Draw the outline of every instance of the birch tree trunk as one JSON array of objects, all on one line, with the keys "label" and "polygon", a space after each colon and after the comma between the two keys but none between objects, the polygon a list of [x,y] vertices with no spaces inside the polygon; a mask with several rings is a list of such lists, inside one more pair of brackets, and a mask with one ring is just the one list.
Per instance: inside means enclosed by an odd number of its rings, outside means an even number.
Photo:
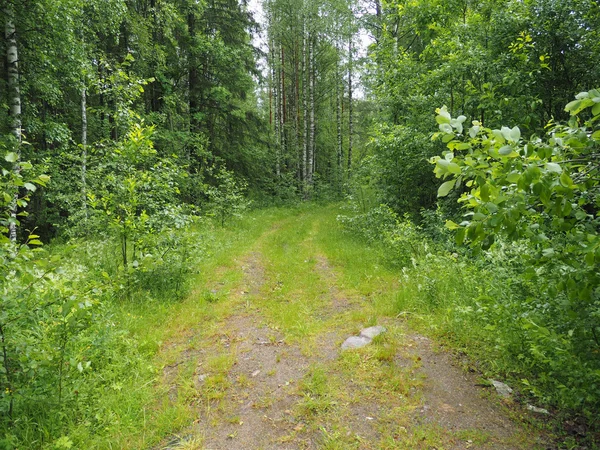
[{"label": "birch tree trunk", "polygon": [[316,125],[315,122],[315,72],[314,49],[314,36],[310,32],[308,39],[309,53],[308,57],[309,61],[308,75],[309,79],[309,88],[310,114],[308,157],[307,178],[307,184],[312,187],[313,181],[314,166]]},{"label": "birch tree trunk", "polygon": [[341,97],[343,96],[343,87],[340,93],[340,87],[344,85],[339,80],[341,79],[340,68],[340,64],[341,58],[339,45],[336,44],[336,48],[338,55],[338,61],[336,64],[336,84],[335,88],[336,100],[336,111],[337,133],[337,166],[338,188],[341,189],[343,178],[343,148],[342,125]]},{"label": "birch tree trunk", "polygon": [[286,153],[286,147],[287,147],[285,127],[286,117],[286,107],[285,84],[285,73],[284,62],[285,64],[284,55],[283,44],[280,44],[282,49],[278,52],[279,58],[279,88],[280,110],[280,149],[278,166],[280,167],[278,174],[280,177],[281,163]]},{"label": "birch tree trunk", "polygon": [[349,52],[348,59],[349,63],[348,70],[348,87],[349,109],[349,116],[348,143],[348,159],[347,168],[349,173],[350,173],[352,166],[353,134],[353,82],[352,78],[353,74],[353,46],[352,35],[350,35],[349,42]]},{"label": "birch tree trunk", "polygon": [[308,111],[308,99],[309,83],[307,82],[308,78],[308,48],[306,24],[306,17],[303,20],[303,63],[302,67],[303,93],[303,143],[302,166],[302,179],[304,190],[306,190],[308,179],[308,164],[309,134]]},{"label": "birch tree trunk", "polygon": [[87,111],[87,94],[85,86],[81,92],[81,101],[82,133],[81,137],[82,153],[81,179],[82,187],[82,207],[86,221],[88,217],[87,202],[87,134],[88,130]]},{"label": "birch tree trunk", "polygon": [[[15,172],[19,170],[20,146],[22,139],[21,106],[21,99],[19,81],[19,70],[18,49],[16,37],[16,28],[15,26],[14,7],[8,3],[4,10],[6,20],[5,25],[6,54],[7,68],[7,82],[9,105],[9,112],[11,119],[11,127],[12,133],[16,139],[16,147],[15,152],[18,157],[14,167]],[[9,239],[14,242],[17,237],[16,227],[17,219],[17,206],[18,194],[16,192],[11,207],[11,219],[9,225]]]},{"label": "birch tree trunk", "polygon": [[294,157],[296,165],[296,172],[299,182],[301,182],[301,164],[300,159],[301,155],[300,146],[301,139],[300,132],[300,53],[298,36],[296,36],[294,42],[294,77],[293,94],[294,104],[292,110],[294,114],[293,127],[293,135]]},{"label": "birch tree trunk", "polygon": [[280,157],[281,145],[280,122],[280,101],[278,93],[279,89],[279,82],[278,71],[276,65],[276,53],[274,40],[272,41],[271,48],[271,53],[272,67],[271,71],[273,100],[274,100],[274,109],[275,113],[274,122],[275,144],[276,174],[278,178],[281,174]]}]

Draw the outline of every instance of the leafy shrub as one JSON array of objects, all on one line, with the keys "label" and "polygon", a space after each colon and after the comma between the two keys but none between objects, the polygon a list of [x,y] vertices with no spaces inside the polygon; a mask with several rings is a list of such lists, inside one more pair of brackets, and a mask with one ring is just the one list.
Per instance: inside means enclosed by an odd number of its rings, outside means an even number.
[{"label": "leafy shrub", "polygon": [[[141,393],[120,391],[134,377],[151,380],[152,374],[144,344],[136,341],[117,320],[119,305],[113,301],[126,292],[130,298],[174,299],[185,294],[188,275],[193,269],[192,255],[199,253],[202,240],[196,234],[184,233],[180,229],[190,224],[190,217],[172,213],[168,208],[154,210],[136,231],[134,258],[125,271],[113,256],[122,250],[112,239],[80,239],[60,248],[60,256],[54,247],[43,251],[38,236],[31,234],[21,245],[5,238],[10,223],[19,224],[12,212],[15,203],[22,208],[26,206],[30,192],[48,180],[43,176],[29,180],[23,178],[32,165],[18,161],[18,155],[8,153],[0,182],[0,390],[0,448],[73,448],[78,429],[86,436],[104,433],[108,427],[116,426],[119,419],[110,405],[113,397],[137,398]],[[140,220],[138,207],[129,208],[125,197],[123,202],[101,211],[109,221],[114,219],[119,231],[128,225],[111,216],[121,214],[132,221]],[[131,194],[147,200],[152,193],[143,189]],[[162,200],[155,200],[148,205],[158,205]],[[63,435],[67,429],[73,433],[68,436]],[[16,162],[20,170],[12,170]],[[159,182],[156,189],[165,189]]]},{"label": "leafy shrub", "polygon": [[439,153],[440,149],[437,143],[431,141],[428,135],[406,126],[395,126],[378,129],[376,134],[371,144],[374,148],[374,158],[371,168],[380,201],[388,205],[397,212],[410,214],[415,218],[422,208],[428,209],[433,207],[436,202],[436,193],[435,180],[431,172],[428,161],[431,157]]},{"label": "leafy shrub", "polygon": [[247,184],[235,179],[233,173],[229,172],[225,168],[221,168],[215,176],[217,186],[212,186],[208,188],[207,192],[210,202],[209,208],[211,212],[223,227],[228,220],[234,217],[239,217],[249,204],[244,195],[247,188]]},{"label": "leafy shrub", "polygon": [[596,268],[600,257],[600,243],[598,210],[600,203],[597,159],[600,154],[600,90],[581,93],[564,108],[572,115],[567,125],[549,123],[547,138],[534,136],[524,140],[518,127],[495,130],[485,128],[477,121],[467,130],[464,124],[466,117],[452,118],[445,108],[438,109],[439,136],[448,145],[443,157],[432,158],[437,176],[449,179],[439,187],[438,195],[443,196],[464,185],[466,189],[459,199],[468,211],[460,225],[448,220],[447,227],[456,231],[457,243],[469,242],[474,249],[489,249],[501,236],[526,242],[527,252],[518,256],[523,263],[519,279],[534,284],[538,290],[518,305],[508,300],[507,312],[513,320],[508,326],[520,337],[519,356],[523,368],[536,379],[523,381],[531,392],[549,402],[591,414],[600,407],[600,324],[600,274]]},{"label": "leafy shrub", "polygon": [[421,233],[418,227],[412,223],[408,217],[400,218],[392,209],[385,205],[381,205],[363,214],[358,214],[351,216],[338,216],[338,221],[348,230],[362,237],[369,243],[383,245],[384,250],[381,254],[389,264],[396,266],[406,266],[414,263],[414,259],[427,250],[427,245],[421,238]]}]

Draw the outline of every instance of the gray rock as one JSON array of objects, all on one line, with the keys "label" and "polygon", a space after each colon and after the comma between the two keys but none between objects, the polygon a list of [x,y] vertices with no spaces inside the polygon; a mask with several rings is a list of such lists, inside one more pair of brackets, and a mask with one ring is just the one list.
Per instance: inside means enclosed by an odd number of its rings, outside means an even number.
[{"label": "gray rock", "polygon": [[369,344],[372,340],[370,338],[362,336],[351,336],[345,340],[341,347],[343,351],[344,350],[364,347]]},{"label": "gray rock", "polygon": [[494,386],[497,392],[501,397],[505,398],[509,398],[512,394],[513,390],[509,386],[504,383],[500,382],[496,380],[490,379],[490,383]]},{"label": "gray rock", "polygon": [[386,331],[386,328],[382,326],[375,326],[367,328],[366,328],[362,330],[361,329],[360,336],[365,337],[369,339],[372,339]]},{"label": "gray rock", "polygon": [[536,413],[548,415],[550,414],[548,410],[543,408],[541,408],[528,404],[527,403],[527,408],[528,410],[533,412]]}]

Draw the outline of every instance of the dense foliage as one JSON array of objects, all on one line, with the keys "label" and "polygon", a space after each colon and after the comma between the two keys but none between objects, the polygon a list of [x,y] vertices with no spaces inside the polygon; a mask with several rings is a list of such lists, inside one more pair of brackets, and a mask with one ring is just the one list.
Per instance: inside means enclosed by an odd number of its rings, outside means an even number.
[{"label": "dense foliage", "polygon": [[538,386],[530,387],[537,395],[547,396],[551,391],[559,402],[575,408],[584,406],[590,414],[600,403],[595,394],[600,391],[600,361],[597,356],[599,348],[600,276],[597,263],[600,256],[600,242],[597,212],[600,205],[597,159],[600,148],[600,94],[596,89],[580,94],[565,107],[573,116],[567,125],[551,123],[547,128],[547,139],[534,135],[527,140],[522,139],[519,127],[495,129],[483,128],[478,120],[468,129],[463,126],[464,116],[453,119],[445,108],[440,109],[437,117],[442,136],[449,150],[441,157],[434,158],[437,176],[451,179],[440,186],[438,196],[446,196],[451,189],[463,189],[460,201],[469,211],[461,225],[448,221],[446,226],[456,231],[457,243],[469,242],[486,250],[503,236],[525,243],[526,249],[521,256],[523,278],[541,287],[525,299],[526,304],[514,319],[525,332],[535,336],[524,341],[527,346],[522,353],[543,384],[552,384],[541,391]]},{"label": "dense foliage", "polygon": [[437,331],[476,356],[484,370],[511,378],[535,401],[593,421],[600,404],[600,341],[598,183],[600,92],[588,83],[600,79],[600,7],[595,0],[508,0],[372,0],[264,0],[258,24],[246,0],[6,0],[1,4],[4,33],[0,48],[0,157],[0,416],[1,447],[70,448],[90,436],[103,433],[118,422],[101,396],[106,389],[115,403],[126,397],[121,380],[151,380],[153,368],[147,363],[156,347],[139,342],[123,322],[128,309],[181,298],[204,246],[195,226],[211,218],[224,230],[250,206],[313,199],[328,201],[347,196],[353,211],[339,221],[381,250],[386,263],[404,272],[396,301],[397,312],[438,315]]},{"label": "dense foliage", "polygon": [[592,84],[600,70],[597,33],[600,15],[597,2],[511,1],[483,2],[431,0],[415,2],[393,1],[376,2],[376,9],[366,22],[375,40],[370,49],[368,94],[381,108],[364,163],[369,169],[356,173],[350,190],[355,212],[342,220],[345,226],[374,242],[385,242],[384,257],[391,263],[406,266],[406,286],[398,300],[398,308],[438,311],[439,331],[474,353],[486,369],[513,379],[524,393],[541,402],[584,417],[597,426],[599,357],[598,190],[597,172],[600,95]]},{"label": "dense foliage", "polygon": [[[600,8],[595,1],[514,1],[510,0],[473,2],[466,0],[447,1],[431,0],[412,2],[394,0],[381,2],[380,12],[368,21],[376,42],[372,45],[369,69],[369,87],[374,99],[382,105],[383,136],[375,136],[375,156],[379,161],[377,174],[382,180],[381,200],[393,205],[400,214],[407,208],[413,212],[434,207],[437,188],[435,183],[419,181],[430,180],[429,158],[444,149],[440,142],[424,144],[436,126],[431,111],[444,104],[452,117],[467,116],[491,128],[499,128],[508,124],[518,125],[524,136],[542,132],[549,119],[567,119],[563,108],[575,94],[592,88],[590,81],[598,78],[600,70],[599,38]],[[404,173],[395,180],[389,174],[388,167],[397,167]],[[404,180],[415,180],[405,188]]]}]

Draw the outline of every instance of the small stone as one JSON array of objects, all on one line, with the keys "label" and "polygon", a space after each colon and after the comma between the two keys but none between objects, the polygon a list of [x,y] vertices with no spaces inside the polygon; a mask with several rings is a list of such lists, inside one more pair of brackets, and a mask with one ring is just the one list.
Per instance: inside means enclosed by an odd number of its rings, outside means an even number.
[{"label": "small stone", "polygon": [[255,377],[259,375],[261,371],[259,370],[255,370],[252,374],[252,375],[250,376]]},{"label": "small stone", "polygon": [[351,336],[345,340],[341,347],[343,350],[359,348],[363,347],[367,345],[372,341],[370,338],[362,336]]},{"label": "small stone", "polygon": [[490,383],[494,386],[497,392],[501,397],[505,398],[509,398],[512,394],[513,390],[509,386],[504,383],[500,382],[496,380],[490,379]]},{"label": "small stone", "polygon": [[367,328],[366,328],[362,330],[361,329],[360,336],[372,339],[386,331],[386,328],[382,326],[375,326]]},{"label": "small stone", "polygon": [[209,376],[206,374],[202,374],[198,376],[198,381],[201,383],[205,381],[205,379]]},{"label": "small stone", "polygon": [[532,411],[532,412],[541,414],[548,415],[550,414],[548,410],[543,408],[541,408],[528,404],[527,405],[527,410]]}]

